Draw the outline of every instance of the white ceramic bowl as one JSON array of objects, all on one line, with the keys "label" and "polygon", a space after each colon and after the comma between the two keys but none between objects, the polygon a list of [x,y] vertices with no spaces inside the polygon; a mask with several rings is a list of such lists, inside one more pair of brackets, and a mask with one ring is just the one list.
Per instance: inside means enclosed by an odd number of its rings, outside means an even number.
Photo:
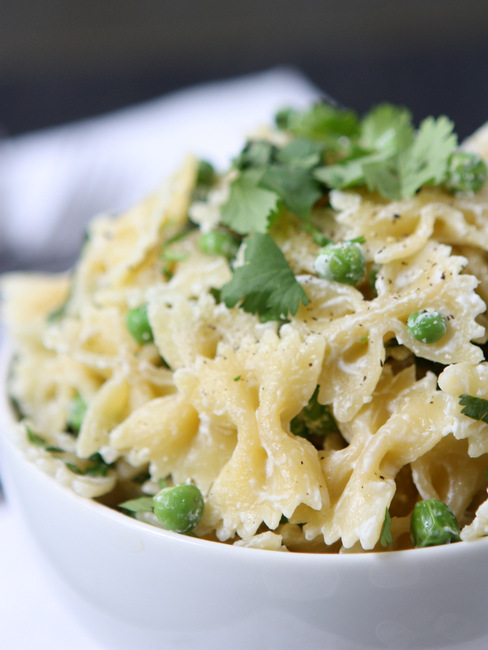
[{"label": "white ceramic bowl", "polygon": [[151,527],[85,498],[60,485],[24,457],[21,451],[8,440],[8,431],[16,424],[5,396],[5,361],[0,388],[4,421],[0,436],[2,470],[7,496],[22,510],[38,543],[65,586],[65,597],[84,624],[109,648],[139,650],[187,648],[194,650],[229,648],[234,650],[263,649],[297,650],[304,649],[351,650],[369,648],[447,648],[480,649],[488,647],[488,540],[403,552],[338,556],[288,553],[235,547],[191,538]]}]

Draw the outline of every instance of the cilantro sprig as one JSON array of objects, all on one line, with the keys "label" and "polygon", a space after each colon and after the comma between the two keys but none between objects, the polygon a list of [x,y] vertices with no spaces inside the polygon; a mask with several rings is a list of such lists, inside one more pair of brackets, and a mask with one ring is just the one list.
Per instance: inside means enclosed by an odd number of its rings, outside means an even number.
[{"label": "cilantro sprig", "polygon": [[310,301],[305,292],[295,277],[282,252],[269,234],[265,233],[255,233],[246,239],[245,258],[244,265],[236,268],[230,281],[222,287],[221,298],[229,309],[240,302],[241,308],[248,312],[255,313],[265,318],[277,319],[286,318],[289,314],[295,315],[298,310],[300,301],[305,306]]},{"label": "cilantro sprig", "polygon": [[422,121],[418,130],[414,129],[410,113],[405,109],[385,104],[372,109],[361,121],[356,146],[349,155],[334,164],[322,166],[315,171],[315,177],[331,188],[345,188],[362,185],[386,198],[395,200],[412,196],[424,185],[431,184],[441,185],[445,180],[450,158],[457,146],[457,137],[453,132],[454,124],[443,115],[437,119],[429,117]]},{"label": "cilantro sprig", "polygon": [[249,141],[233,164],[240,172],[236,179],[231,183],[229,197],[222,207],[221,219],[224,224],[242,236],[255,232],[265,233],[283,206],[304,221],[308,221],[313,206],[323,193],[318,181],[314,176],[314,169],[320,164],[323,144],[304,138],[296,138],[280,149],[271,143],[264,141]]},{"label": "cilantro sprig", "polygon": [[306,111],[286,109],[276,114],[276,126],[290,136],[283,146],[266,140],[250,140],[233,162],[236,175],[230,186],[229,195],[221,210],[221,221],[230,231],[243,237],[246,245],[246,257],[244,266],[236,268],[230,282],[222,288],[222,298],[227,306],[239,304],[244,310],[258,314],[262,318],[280,318],[296,314],[300,301],[306,305],[308,300],[278,248],[268,234],[272,226],[286,213],[295,215],[298,224],[320,246],[330,243],[311,214],[317,203],[327,197],[328,190],[363,187],[388,199],[396,200],[412,196],[425,185],[440,185],[449,190],[451,162],[458,143],[453,124],[445,115],[438,118],[428,117],[416,129],[410,110],[386,103],[374,107],[361,118],[353,111],[336,106],[329,102],[319,102]]},{"label": "cilantro sprig", "polygon": [[263,233],[267,231],[270,217],[277,208],[279,198],[276,193],[259,185],[265,170],[254,169],[241,173],[238,178],[231,183],[229,199],[222,207],[221,214],[221,221],[235,232],[244,235],[254,231]]}]

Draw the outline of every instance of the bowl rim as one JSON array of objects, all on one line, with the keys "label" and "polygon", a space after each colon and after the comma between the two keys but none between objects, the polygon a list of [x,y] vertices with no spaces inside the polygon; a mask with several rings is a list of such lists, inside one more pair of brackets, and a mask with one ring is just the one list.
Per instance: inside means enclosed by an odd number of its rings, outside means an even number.
[{"label": "bowl rim", "polygon": [[[25,453],[6,433],[7,429],[17,426],[19,422],[16,417],[7,389],[9,368],[13,354],[7,341],[0,342],[0,425],[0,453],[2,445],[6,445],[36,476],[36,480],[44,482],[53,489],[59,489],[65,498],[72,500],[78,506],[100,517],[111,520],[116,524],[139,534],[147,535],[159,540],[177,541],[189,547],[196,547],[220,553],[235,553],[257,558],[265,554],[266,562],[281,562],[333,564],[335,568],[360,565],[368,565],[379,560],[402,564],[414,558],[415,565],[424,562],[441,561],[446,553],[449,561],[460,559],[470,547],[478,549],[485,547],[488,554],[488,536],[474,540],[428,547],[397,550],[372,551],[336,553],[324,553],[307,551],[293,552],[237,545],[230,543],[210,540],[181,534],[140,521],[116,509],[89,498],[81,496],[69,487],[58,482],[35,463],[28,459]],[[7,501],[9,497],[9,487],[7,483]]]}]

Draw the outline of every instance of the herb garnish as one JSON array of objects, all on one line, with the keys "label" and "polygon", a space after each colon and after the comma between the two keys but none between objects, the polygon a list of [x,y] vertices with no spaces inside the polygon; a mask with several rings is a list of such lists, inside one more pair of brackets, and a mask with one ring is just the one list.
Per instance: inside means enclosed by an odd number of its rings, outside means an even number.
[{"label": "herb garnish", "polygon": [[388,544],[392,543],[393,539],[391,531],[391,526],[392,520],[388,508],[385,508],[385,516],[380,538],[380,542],[383,547],[386,548]]},{"label": "herb garnish", "polygon": [[241,307],[246,311],[264,316],[270,316],[275,319],[286,318],[290,312],[294,316],[298,310],[300,301],[307,306],[309,299],[296,279],[281,250],[273,240],[269,234],[256,233],[246,238],[245,264],[235,269],[232,279],[221,288],[221,297],[227,307],[233,307],[242,300]]},{"label": "herb garnish", "polygon": [[154,504],[153,497],[149,496],[143,496],[134,499],[128,500],[124,502],[119,504],[119,507],[134,513],[139,512],[154,512]]},{"label": "herb garnish", "polygon": [[457,144],[457,137],[453,131],[453,123],[444,116],[438,118],[426,117],[416,129],[409,109],[385,103],[374,107],[361,119],[354,111],[321,102],[304,111],[285,109],[276,114],[276,126],[291,137],[283,146],[264,140],[250,140],[232,163],[237,177],[231,182],[229,195],[221,210],[221,222],[233,232],[246,237],[246,264],[235,269],[232,280],[222,288],[222,298],[228,307],[241,303],[243,309],[265,318],[277,319],[297,312],[300,300],[306,305],[308,300],[293,276],[293,272],[268,233],[275,222],[286,213],[296,216],[299,227],[312,235],[314,242],[322,247],[330,242],[310,218],[312,210],[319,200],[326,198],[329,190],[362,186],[386,198],[395,200],[412,196],[424,185],[438,185],[448,188],[450,163]]},{"label": "herb garnish", "polygon": [[370,112],[360,124],[360,132],[356,147],[349,156],[332,165],[327,165],[316,170],[315,177],[331,188],[346,188],[365,184],[369,191],[378,191],[383,197],[395,200],[412,196],[425,184],[442,184],[445,179],[450,157],[457,145],[457,139],[453,131],[453,123],[443,116],[436,119],[429,117],[422,121],[417,131],[413,128],[408,110],[386,105],[381,105]]},{"label": "herb garnish", "polygon": [[488,424],[488,400],[483,398],[478,397],[467,394],[460,394],[459,404],[464,407],[461,411],[461,413],[473,419],[482,421]]},{"label": "herb garnish", "polygon": [[323,405],[318,402],[319,386],[317,386],[309,402],[298,415],[293,418],[290,423],[290,429],[293,434],[303,437],[309,440],[318,448],[322,447],[325,436],[330,433],[340,432],[339,428],[329,405]]},{"label": "herb garnish", "polygon": [[65,462],[67,468],[74,473],[78,475],[94,477],[103,477],[107,476],[110,465],[105,462],[99,453],[95,453],[88,458],[89,463],[84,467],[80,467],[77,465],[70,462]]},{"label": "herb garnish", "polygon": [[27,436],[27,439],[29,443],[35,446],[42,447],[47,447],[48,443],[47,439],[43,436],[33,431],[29,425],[25,423],[25,428]]}]

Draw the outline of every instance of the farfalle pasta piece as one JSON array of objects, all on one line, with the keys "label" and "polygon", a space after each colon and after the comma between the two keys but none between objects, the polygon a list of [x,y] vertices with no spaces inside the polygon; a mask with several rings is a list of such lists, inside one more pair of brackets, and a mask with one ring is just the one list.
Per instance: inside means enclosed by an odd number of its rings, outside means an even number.
[{"label": "farfalle pasta piece", "polygon": [[475,517],[472,522],[461,530],[460,536],[462,541],[473,541],[473,540],[488,536],[488,497],[478,508],[476,512]]},{"label": "farfalle pasta piece", "polygon": [[450,398],[447,405],[454,420],[453,435],[459,439],[467,439],[469,443],[468,452],[470,456],[477,457],[488,452],[488,425],[481,420],[473,419],[462,413],[463,407],[459,402],[461,395],[469,395],[488,400],[488,363],[484,362],[476,365],[468,362],[462,362],[447,367],[439,377],[439,386]]},{"label": "farfalle pasta piece", "polygon": [[[334,413],[339,421],[346,422],[368,401],[380,377],[385,358],[384,341],[394,337],[417,356],[445,364],[452,363],[468,359],[474,363],[482,359],[482,351],[470,341],[484,334],[484,328],[474,320],[486,307],[475,291],[478,279],[461,273],[465,263],[464,258],[451,255],[448,247],[431,242],[415,256],[383,266],[377,281],[378,297],[370,301],[363,300],[361,294],[351,287],[337,289],[338,295],[334,298],[334,289],[324,283],[301,281],[311,300],[307,307],[302,307],[296,319],[297,325],[321,334],[327,342],[323,368],[319,380],[320,388],[319,401],[324,404],[333,404]],[[414,339],[407,330],[406,322],[410,314],[427,307],[440,311],[449,321],[447,333],[437,343],[427,344]],[[344,314],[336,316],[337,305],[342,306]]]},{"label": "farfalle pasta piece", "polygon": [[206,522],[216,527],[218,537],[225,541],[237,532],[242,539],[254,535],[263,521],[271,530],[277,527],[283,514],[290,516],[300,502],[319,509],[328,499],[323,481],[316,449],[306,440],[289,433],[289,422],[308,402],[315,388],[323,354],[323,343],[319,336],[310,336],[304,340],[292,329],[283,328],[281,338],[268,329],[258,343],[249,336],[236,351],[223,343],[219,345],[217,356],[212,360],[198,358],[193,369],[180,370],[175,373],[175,382],[179,389],[186,394],[197,410],[208,414],[214,412],[237,429],[237,442],[234,452],[214,482],[207,496]]},{"label": "farfalle pasta piece", "polygon": [[346,230],[346,238],[364,237],[369,259],[381,264],[413,255],[425,246],[434,230],[435,216],[430,208],[429,201],[425,201],[422,193],[413,198],[390,202],[374,200],[357,192],[345,192],[337,190],[331,192],[331,205],[337,212],[336,219]]},{"label": "farfalle pasta piece", "polygon": [[161,280],[161,262],[159,258],[162,243],[180,230],[187,220],[187,213],[196,177],[196,159],[188,158],[185,164],[177,174],[162,185],[160,189],[141,203],[115,219],[108,216],[101,216],[93,221],[88,234],[88,244],[84,247],[73,281],[70,303],[70,312],[77,313],[84,303],[94,298],[99,304],[120,300],[120,291],[129,287],[139,290]]},{"label": "farfalle pasta piece", "polygon": [[46,321],[59,307],[65,303],[69,293],[69,277],[66,273],[56,276],[40,274],[34,277],[30,274],[22,274],[8,274],[2,277],[0,286],[3,300],[2,315],[6,325],[11,331],[15,332],[16,339],[24,346],[34,345],[34,347],[42,346],[41,339],[46,325]]},{"label": "farfalle pasta piece", "polygon": [[[185,454],[178,457],[171,467],[171,475],[175,483],[185,482],[190,475],[203,494],[208,493],[212,485],[224,467],[230,459],[235,449],[237,441],[237,430],[230,422],[226,422],[225,418],[200,412],[198,430],[188,446]],[[159,464],[156,465],[159,471]]]},{"label": "farfalle pasta piece", "polygon": [[155,478],[163,478],[170,474],[175,464],[182,455],[186,454],[189,444],[197,432],[198,426],[198,415],[189,402],[180,394],[172,394],[167,396],[156,398],[133,410],[128,417],[110,431],[109,438],[110,446],[125,456],[130,463],[136,466],[149,462],[153,464],[151,475]]},{"label": "farfalle pasta piece", "polygon": [[107,377],[128,358],[133,357],[138,349],[138,345],[130,335],[125,324],[121,311],[116,307],[98,307],[87,303],[79,316],[67,316],[46,328],[43,338],[44,346],[57,354],[70,356],[78,361],[96,369],[101,373],[105,373]]},{"label": "farfalle pasta piece", "polygon": [[66,429],[70,405],[75,395],[81,395],[86,399],[90,399],[96,394],[103,382],[103,378],[90,368],[66,356],[59,357],[40,349],[35,352],[19,357],[16,362],[16,371],[11,381],[10,389],[12,397],[17,400],[21,408],[22,415],[35,421],[37,428],[42,432],[58,432]]},{"label": "farfalle pasta piece", "polygon": [[411,465],[413,480],[422,499],[426,500],[434,498],[445,502],[460,520],[476,494],[486,485],[486,479],[485,472],[488,466],[488,459],[485,455],[474,459],[468,455],[468,444],[466,440],[457,440],[454,436],[450,435],[444,438],[431,450],[416,460]]},{"label": "farfalle pasta piece", "polygon": [[[171,282],[166,285],[154,287],[148,294],[148,314],[157,348],[170,367],[175,370],[192,364],[199,355],[210,358],[215,355],[218,343],[223,340],[238,347],[243,337],[250,335],[257,340],[266,329],[276,330],[276,323],[270,322],[261,324],[254,316],[242,311],[230,310],[222,303],[218,303],[210,293],[201,290],[196,296],[192,290],[187,294],[176,290]],[[212,282],[208,282],[207,290],[212,286]],[[200,268],[203,276],[205,268]],[[224,272],[228,267],[222,266]],[[212,274],[209,279],[215,280]],[[224,279],[228,276],[222,273]]]},{"label": "farfalle pasta piece", "polygon": [[488,207],[485,199],[478,195],[466,197],[451,195],[437,188],[424,187],[415,197],[390,202],[382,201],[359,192],[345,192],[336,190],[331,193],[331,204],[337,211],[336,220],[346,230],[345,238],[350,239],[361,236],[365,238],[368,259],[379,264],[383,264],[417,254],[431,238],[449,245],[471,245],[484,250],[488,249]]},{"label": "farfalle pasta piece", "polygon": [[[311,539],[322,533],[326,543],[331,544],[341,538],[344,547],[349,548],[359,541],[363,549],[373,549],[380,537],[385,511],[389,506],[395,492],[395,476],[402,467],[412,462],[433,448],[453,427],[452,417],[446,413],[446,396],[436,389],[436,377],[431,374],[416,382],[411,371],[407,368],[409,386],[403,387],[403,376],[393,381],[389,392],[391,416],[377,429],[363,425],[370,409],[375,410],[374,399],[358,417],[358,424],[350,424],[354,432],[348,448],[323,454],[322,466],[331,497],[331,506],[316,513],[309,511],[304,528],[305,535]],[[398,385],[402,390],[395,396],[395,389]],[[342,482],[336,479],[342,474]]]},{"label": "farfalle pasta piece", "polygon": [[105,382],[88,406],[76,443],[76,453],[81,458],[88,458],[95,453],[99,452],[102,448],[108,445],[110,431],[129,415],[129,398],[130,388],[128,379],[123,375],[115,375]]}]

